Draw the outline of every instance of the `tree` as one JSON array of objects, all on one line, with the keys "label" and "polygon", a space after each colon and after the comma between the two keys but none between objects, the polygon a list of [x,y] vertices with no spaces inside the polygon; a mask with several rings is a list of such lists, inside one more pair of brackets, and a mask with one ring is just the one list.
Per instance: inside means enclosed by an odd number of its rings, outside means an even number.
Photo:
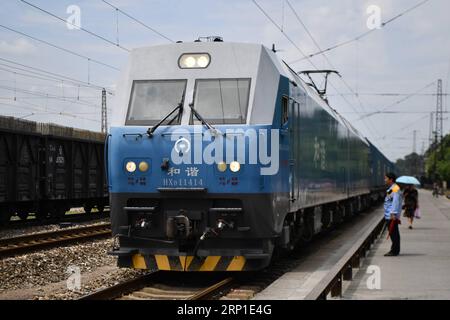
[{"label": "tree", "polygon": [[434,180],[441,181],[447,181],[447,184],[450,180],[450,134],[445,136],[440,144],[436,146],[435,145],[431,146],[427,152],[426,169],[427,175]]},{"label": "tree", "polygon": [[398,159],[396,163],[396,166],[398,170],[400,175],[406,175],[410,176],[421,177],[424,173],[425,169],[425,165],[424,157],[415,153],[413,153],[408,155],[403,159]]}]

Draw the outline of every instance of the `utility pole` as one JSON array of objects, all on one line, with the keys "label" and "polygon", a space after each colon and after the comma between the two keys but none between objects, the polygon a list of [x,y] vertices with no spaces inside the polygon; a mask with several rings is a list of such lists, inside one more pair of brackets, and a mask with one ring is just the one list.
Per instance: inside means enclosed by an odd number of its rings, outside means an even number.
[{"label": "utility pole", "polygon": [[413,153],[417,153],[417,145],[416,147],[417,139],[417,130],[414,130],[413,133]]},{"label": "utility pole", "polygon": [[436,135],[437,139],[436,140],[437,144],[436,147],[440,145],[440,151],[439,149],[440,156],[442,156],[443,146],[442,147],[443,133],[443,100],[442,85],[442,81],[440,78],[438,81],[437,99],[436,116]]},{"label": "utility pole", "polygon": [[102,94],[102,107],[101,126],[101,132],[103,133],[107,133],[107,115],[106,96],[106,91],[103,87]]},{"label": "utility pole", "polygon": [[429,148],[431,151],[431,147],[433,146],[433,132],[434,134],[433,127],[434,125],[433,120],[434,116],[434,112],[432,112],[430,113],[430,117],[429,134]]},{"label": "utility pole", "polygon": [[442,91],[442,80],[439,78],[437,88],[437,94],[436,115],[436,119],[434,135],[434,144],[433,151],[434,149],[433,172],[433,177],[435,182],[437,182],[437,160],[438,156],[442,156],[443,152],[442,144],[443,136],[443,109],[442,96],[443,98]]}]

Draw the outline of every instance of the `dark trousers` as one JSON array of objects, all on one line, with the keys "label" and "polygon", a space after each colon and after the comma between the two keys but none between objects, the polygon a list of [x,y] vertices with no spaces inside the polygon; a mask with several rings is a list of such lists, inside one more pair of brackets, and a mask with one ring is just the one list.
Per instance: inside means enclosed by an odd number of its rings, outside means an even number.
[{"label": "dark trousers", "polygon": [[[392,244],[390,252],[396,255],[400,254],[400,240],[399,225],[396,221],[392,222],[391,220],[386,220],[387,227],[388,233],[390,230],[390,237]],[[391,226],[391,221],[393,225]]]}]

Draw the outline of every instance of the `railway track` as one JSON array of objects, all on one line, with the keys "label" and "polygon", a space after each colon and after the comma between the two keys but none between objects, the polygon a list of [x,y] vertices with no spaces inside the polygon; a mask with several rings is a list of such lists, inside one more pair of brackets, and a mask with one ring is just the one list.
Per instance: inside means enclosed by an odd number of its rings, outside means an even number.
[{"label": "railway track", "polygon": [[231,277],[215,274],[211,275],[210,279],[206,279],[204,275],[202,280],[199,275],[195,274],[188,277],[186,273],[182,274],[178,273],[157,271],[98,291],[80,298],[79,300],[205,300],[224,293],[232,286],[235,280]]},{"label": "railway track", "polygon": [[61,218],[53,218],[39,219],[15,220],[10,220],[6,225],[0,225],[1,230],[18,229],[28,227],[40,226],[53,224],[64,223],[73,223],[86,222],[99,219],[108,218],[110,214],[110,209],[105,209],[102,213],[98,212],[94,212],[89,214],[85,213],[68,214]]},{"label": "railway track", "polygon": [[[156,299],[175,300],[193,300],[210,299],[233,300],[248,300],[253,298],[259,293],[280,277],[298,266],[299,260],[308,258],[309,252],[300,250],[278,260],[266,269],[258,272],[236,273],[231,277],[224,274],[212,284],[200,286],[195,279],[202,281],[202,275],[195,273],[190,274],[173,272],[165,272],[160,271],[107,288],[81,298],[83,300],[110,300],[114,299],[127,300],[152,300]],[[374,219],[353,245],[325,275],[309,291],[304,299],[311,300],[325,299],[329,296],[336,297],[341,296],[343,281],[351,281],[354,268],[359,268],[361,261],[383,230],[384,219]],[[327,234],[323,234],[316,242],[324,242],[327,238]],[[169,284],[165,284],[163,278],[167,279],[173,276]],[[180,283],[188,279],[191,281],[186,285],[180,285]],[[315,249],[310,251],[315,252],[320,246]],[[317,268],[322,267],[318,264]]]},{"label": "railway track", "polygon": [[96,238],[107,237],[111,235],[110,223],[104,223],[96,225],[79,227],[54,231],[39,233],[34,234],[2,239],[0,239],[0,258],[13,255],[26,253],[34,250],[58,246],[74,242],[94,239]]}]

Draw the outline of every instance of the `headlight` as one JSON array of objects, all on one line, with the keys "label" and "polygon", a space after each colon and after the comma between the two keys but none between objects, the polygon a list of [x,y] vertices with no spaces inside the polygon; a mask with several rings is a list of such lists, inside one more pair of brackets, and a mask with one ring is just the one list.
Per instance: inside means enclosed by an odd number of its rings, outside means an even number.
[{"label": "headlight", "polygon": [[210,55],[206,53],[201,53],[197,54],[184,54],[180,56],[178,63],[180,68],[185,69],[202,68],[206,68],[209,66],[210,62]]},{"label": "headlight", "polygon": [[240,169],[240,163],[236,161],[234,161],[230,163],[230,170],[233,172],[238,172]]},{"label": "headlight", "polygon": [[206,68],[208,66],[209,62],[209,57],[205,56],[200,56],[199,58],[198,56],[197,62],[196,60],[198,66],[201,68]]},{"label": "headlight", "polygon": [[136,171],[136,163],[132,161],[128,161],[130,162],[127,162],[126,166],[126,170],[131,173]]},{"label": "headlight", "polygon": [[225,162],[221,162],[217,164],[217,169],[221,172],[225,172],[227,168],[227,166]]},{"label": "headlight", "polygon": [[183,65],[188,68],[194,68],[196,66],[197,62],[195,58],[191,56],[186,57],[182,62],[182,66]]},{"label": "headlight", "polygon": [[139,163],[139,170],[142,172],[146,172],[148,170],[149,166],[147,162],[143,161]]}]

